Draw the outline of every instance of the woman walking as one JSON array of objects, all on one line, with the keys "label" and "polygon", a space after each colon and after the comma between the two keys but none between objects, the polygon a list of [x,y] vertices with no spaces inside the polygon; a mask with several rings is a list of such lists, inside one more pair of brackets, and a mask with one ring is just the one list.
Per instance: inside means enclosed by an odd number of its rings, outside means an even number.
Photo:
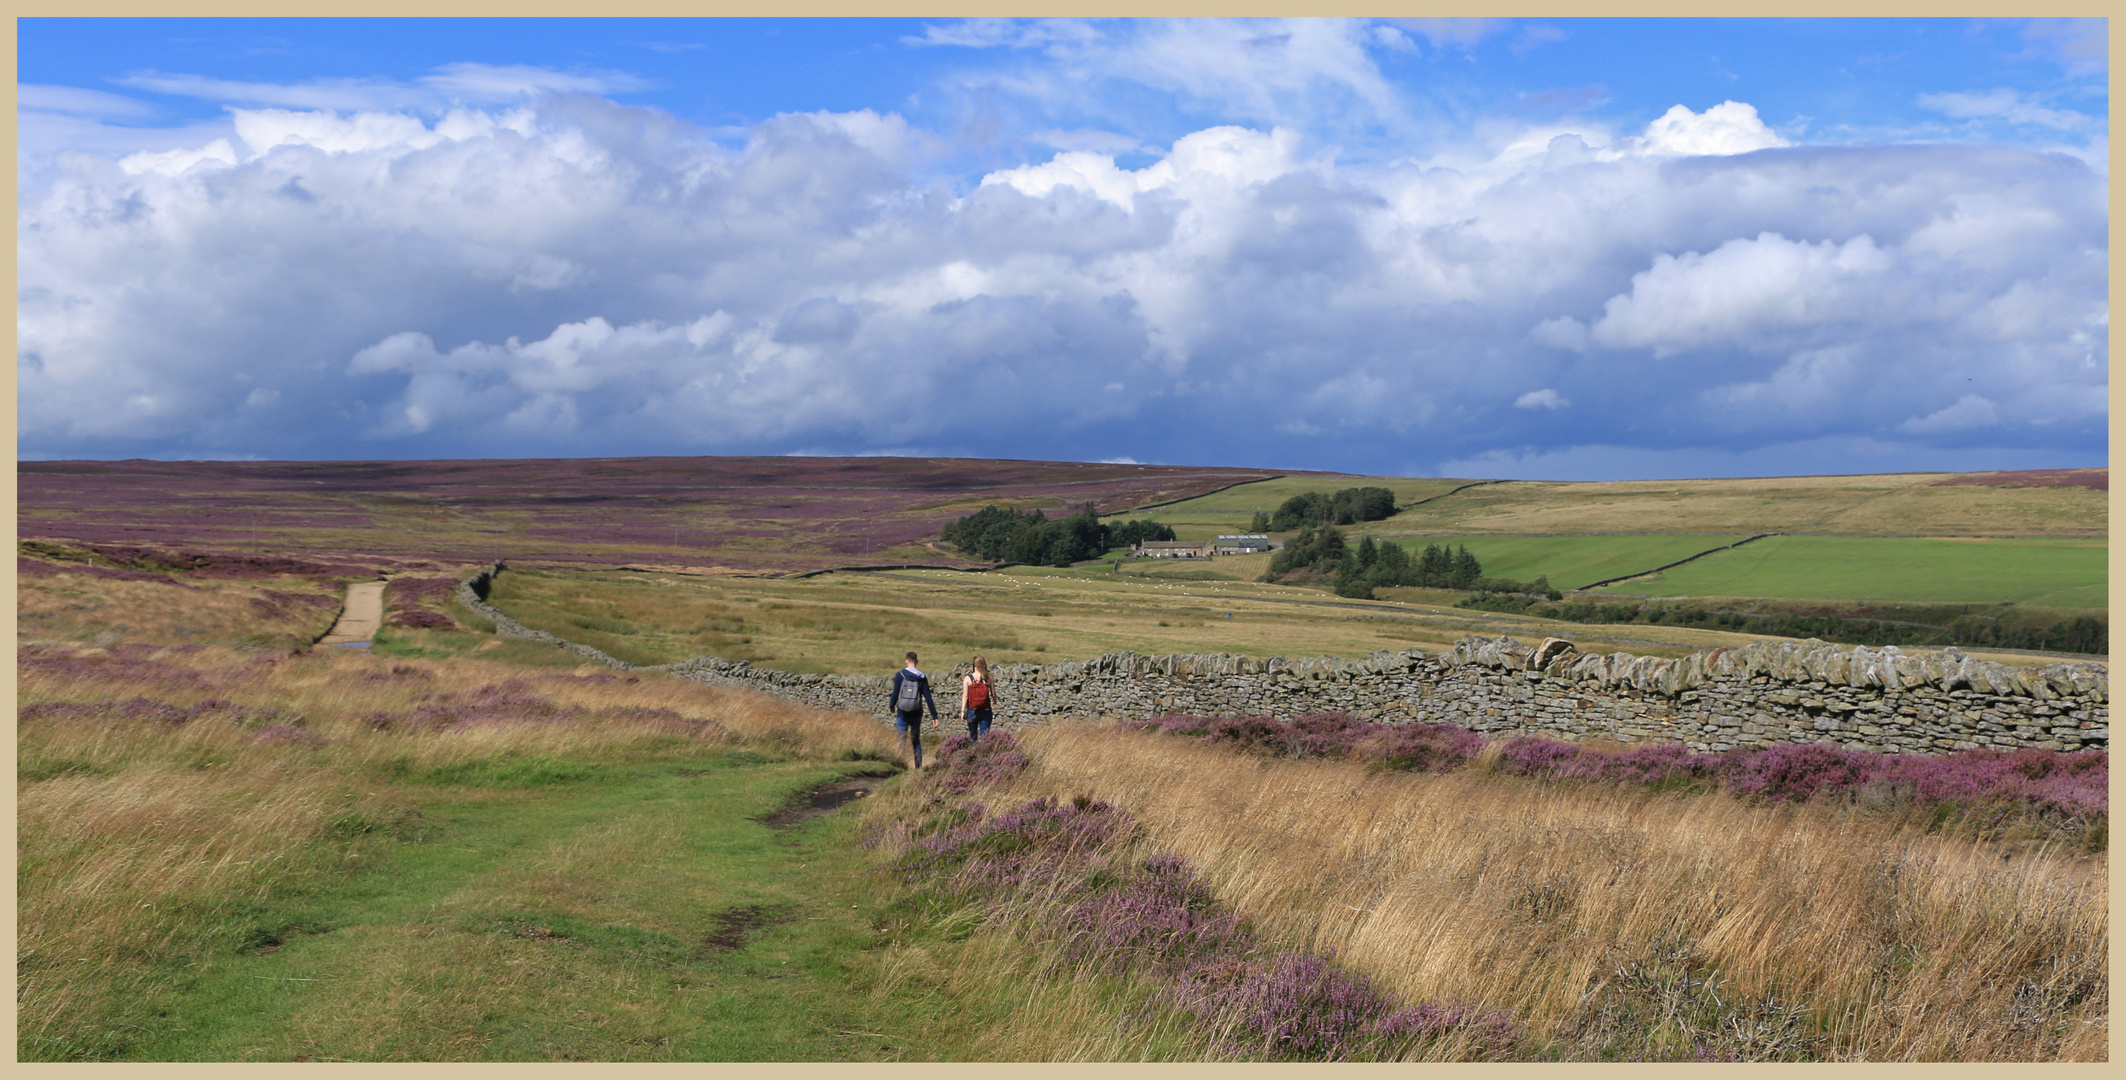
[{"label": "woman walking", "polygon": [[961,711],[966,722],[970,741],[977,741],[991,727],[993,698],[993,687],[984,657],[977,655],[972,659],[972,672],[962,679]]}]

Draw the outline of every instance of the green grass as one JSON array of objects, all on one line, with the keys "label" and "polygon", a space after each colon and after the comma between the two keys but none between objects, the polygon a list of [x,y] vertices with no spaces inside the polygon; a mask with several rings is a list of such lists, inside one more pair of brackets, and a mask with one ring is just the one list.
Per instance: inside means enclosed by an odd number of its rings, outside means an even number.
[{"label": "green grass", "polygon": [[[1469,482],[1465,480],[1395,477],[1289,476],[1239,485],[1212,494],[1139,513],[1127,513],[1102,519],[1112,525],[1140,517],[1171,525],[1181,540],[1209,539],[1217,535],[1245,533],[1255,511],[1274,512],[1287,498],[1311,491],[1327,494],[1351,487],[1384,487],[1394,492],[1399,506],[1447,492]],[[1375,528],[1387,523],[1372,523]]]},{"label": "green grass", "polygon": [[1937,474],[1596,482],[1582,483],[1515,481],[1482,485],[1398,514],[1404,532],[1454,534],[1727,533],[1746,535],[1762,532],[1851,536],[2104,536],[2108,514],[2108,492],[2076,488],[1999,488],[1979,486],[1935,486]]},{"label": "green grass", "polygon": [[1647,570],[1741,539],[1740,535],[1655,535],[1555,536],[1477,536],[1387,537],[1415,554],[1432,542],[1448,548],[1465,545],[1483,566],[1484,576],[1526,581],[1545,575],[1557,589],[1573,589],[1615,576]]},{"label": "green grass", "polygon": [[1634,579],[1598,591],[1697,597],[1750,597],[1922,603],[2013,603],[2098,610],[2108,606],[2108,547],[2102,540],[1893,538],[1782,536],[1763,539],[1730,551],[1718,553],[1652,577]]},{"label": "green grass", "polygon": [[[161,991],[118,1057],[125,1060],[878,1060],[933,1040],[911,1015],[880,1007],[862,992],[862,970],[886,941],[872,922],[888,915],[852,846],[854,824],[845,813],[779,833],[755,820],[790,795],[840,774],[834,766],[729,756],[682,767],[666,762],[592,783],[511,789],[505,796],[440,788],[420,791],[423,830],[415,842],[394,842],[362,872],[320,892],[249,907],[244,949],[163,973]],[[759,923],[727,949],[710,940],[736,923]]]}]

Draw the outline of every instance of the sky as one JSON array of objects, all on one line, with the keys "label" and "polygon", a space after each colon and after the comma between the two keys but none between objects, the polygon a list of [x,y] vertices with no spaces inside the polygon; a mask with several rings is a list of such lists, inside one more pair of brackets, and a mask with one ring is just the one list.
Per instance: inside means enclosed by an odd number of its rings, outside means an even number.
[{"label": "sky", "polygon": [[736,454],[917,455],[1318,469],[1368,474],[1581,480],[2098,466],[2108,462],[2108,58],[2105,20],[1718,20],[24,19],[18,20],[18,458],[387,459]]}]

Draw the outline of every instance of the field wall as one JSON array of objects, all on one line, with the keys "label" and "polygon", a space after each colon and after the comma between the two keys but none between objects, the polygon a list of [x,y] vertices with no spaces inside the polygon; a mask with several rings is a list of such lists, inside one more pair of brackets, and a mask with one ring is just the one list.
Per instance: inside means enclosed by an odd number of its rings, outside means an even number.
[{"label": "field wall", "polygon": [[[1513,640],[1467,638],[1446,653],[1378,652],[1362,660],[1253,658],[1228,654],[1151,656],[1119,652],[1080,662],[994,666],[997,723],[1005,728],[1067,716],[1260,715],[1285,718],[1338,710],[1385,722],[1453,723],[1492,737],[1543,735],[1574,741],[1680,742],[1700,752],[1812,741],[1890,753],[1938,753],[1977,747],[2054,749],[2108,748],[2108,667],[2098,663],[2060,663],[2033,670],[1976,660],[1953,648],[1923,653],[1788,640],[1704,651],[1679,659],[1579,652],[1561,638],[1530,647]],[[666,671],[705,684],[759,690],[819,707],[888,716],[889,674],[874,676],[795,674],[707,656],[647,669],[517,623],[484,601],[495,566],[461,585],[459,599],[494,622],[502,637],[545,641],[617,668]],[[942,709],[952,709],[962,668],[932,674]]]}]

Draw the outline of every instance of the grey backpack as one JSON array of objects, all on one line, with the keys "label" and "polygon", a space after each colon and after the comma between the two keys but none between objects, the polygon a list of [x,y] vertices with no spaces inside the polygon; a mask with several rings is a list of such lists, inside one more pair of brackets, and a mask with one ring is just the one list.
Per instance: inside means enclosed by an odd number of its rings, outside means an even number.
[{"label": "grey backpack", "polygon": [[920,680],[903,674],[901,683],[896,696],[895,709],[902,714],[916,713],[920,711]]}]

